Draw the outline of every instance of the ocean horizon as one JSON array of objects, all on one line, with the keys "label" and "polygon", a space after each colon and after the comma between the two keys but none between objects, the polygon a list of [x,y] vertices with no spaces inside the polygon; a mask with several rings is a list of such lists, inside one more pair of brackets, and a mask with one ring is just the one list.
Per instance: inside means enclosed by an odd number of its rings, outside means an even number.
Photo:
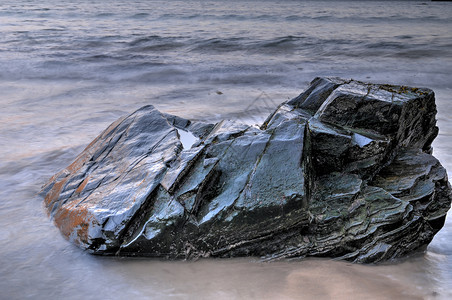
[{"label": "ocean horizon", "polygon": [[197,261],[170,261],[92,256],[66,241],[47,217],[37,193],[52,175],[71,163],[84,147],[114,120],[149,103],[164,112],[192,119],[214,122],[224,119],[234,119],[250,124],[260,124],[281,103],[298,96],[316,76],[335,76],[363,81],[432,88],[436,93],[439,133],[433,145],[435,154],[452,177],[452,5],[444,2],[407,0],[401,1],[342,1],[198,0],[174,1],[152,0],[77,1],[61,0],[5,0],[0,3],[0,158],[0,288],[3,299],[91,299],[102,297],[109,299],[342,299],[451,299],[452,292],[452,217],[448,217],[445,225],[428,247],[405,258],[378,265],[358,265],[327,259],[312,259],[263,263],[256,257],[232,259],[204,259]]}]

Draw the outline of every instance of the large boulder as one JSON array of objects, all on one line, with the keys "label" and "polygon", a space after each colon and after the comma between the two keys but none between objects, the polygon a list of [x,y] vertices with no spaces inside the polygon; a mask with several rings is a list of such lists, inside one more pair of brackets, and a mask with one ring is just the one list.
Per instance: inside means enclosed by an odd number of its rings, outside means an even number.
[{"label": "large boulder", "polygon": [[437,134],[434,93],[428,89],[364,83],[336,78],[316,78],[304,93],[278,107],[259,128],[225,120],[215,124],[196,122],[159,112],[153,106],[146,106],[112,124],[84,150],[70,166],[53,176],[41,191],[47,211],[66,238],[94,254],[136,256],[154,256],[171,258],[224,257],[255,255],[271,259],[316,256],[337,257],[357,262],[374,262],[401,256],[428,244],[443,225],[451,202],[451,191],[445,170],[432,155],[431,143]]}]

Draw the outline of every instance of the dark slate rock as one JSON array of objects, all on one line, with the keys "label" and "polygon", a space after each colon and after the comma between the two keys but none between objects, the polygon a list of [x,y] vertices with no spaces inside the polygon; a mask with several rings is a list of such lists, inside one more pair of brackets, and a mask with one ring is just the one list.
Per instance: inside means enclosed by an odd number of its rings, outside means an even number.
[{"label": "dark slate rock", "polygon": [[47,211],[66,238],[92,253],[105,255],[152,256],[172,258],[223,257],[254,255],[272,259],[318,256],[336,257],[357,262],[376,262],[405,255],[428,244],[443,225],[452,199],[446,171],[432,155],[431,143],[437,134],[434,94],[431,90],[399,86],[371,84],[336,78],[315,78],[308,89],[299,96],[279,106],[259,128],[229,121],[210,124],[161,113],[151,106],[144,107],[112,124],[83,151],[74,163],[51,178],[41,191]]},{"label": "dark slate rock", "polygon": [[328,78],[316,77],[311,83],[308,89],[297,97],[289,101],[288,104],[294,107],[303,109],[313,114],[318,110],[323,103],[330,95],[335,89],[345,82],[344,80],[337,78]]}]

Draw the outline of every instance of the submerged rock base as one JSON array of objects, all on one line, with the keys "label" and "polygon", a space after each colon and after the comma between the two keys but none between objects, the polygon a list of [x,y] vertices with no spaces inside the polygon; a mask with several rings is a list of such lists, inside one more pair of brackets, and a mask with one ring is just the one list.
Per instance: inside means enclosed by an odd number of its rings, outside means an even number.
[{"label": "submerged rock base", "polygon": [[[112,124],[85,149],[70,166],[53,176],[42,191],[47,211],[66,238],[94,254],[150,256],[173,258],[260,256],[270,259],[318,256],[336,257],[356,262],[376,262],[402,256],[428,244],[443,225],[451,202],[451,191],[445,170],[432,155],[431,143],[438,133],[434,93],[429,89],[373,84],[335,78],[315,78],[304,93],[278,107],[259,128],[224,120],[216,124],[195,122],[159,112],[151,106],[146,106]],[[180,136],[191,134],[197,139],[193,145],[184,149]]]}]

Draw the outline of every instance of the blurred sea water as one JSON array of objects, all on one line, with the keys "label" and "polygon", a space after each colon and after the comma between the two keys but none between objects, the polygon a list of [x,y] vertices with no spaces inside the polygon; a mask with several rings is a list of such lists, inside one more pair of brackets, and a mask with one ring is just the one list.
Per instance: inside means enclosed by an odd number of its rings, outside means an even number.
[{"label": "blurred sea water", "polygon": [[338,76],[366,81],[429,87],[436,92],[440,133],[434,144],[434,153],[452,175],[452,5],[446,2],[410,1],[202,0],[128,0],[57,0],[2,0],[0,7],[0,299],[95,299],[101,296],[107,299],[392,299],[450,299],[452,295],[452,217],[426,250],[403,260],[375,266],[352,265],[346,262],[317,259],[287,262],[263,263],[254,258],[189,262],[93,257],[65,241],[46,216],[37,192],[52,175],[69,164],[82,149],[112,121],[144,105],[152,104],[163,111],[189,118],[213,121],[228,118],[259,124],[279,103],[297,96],[315,76]]}]

